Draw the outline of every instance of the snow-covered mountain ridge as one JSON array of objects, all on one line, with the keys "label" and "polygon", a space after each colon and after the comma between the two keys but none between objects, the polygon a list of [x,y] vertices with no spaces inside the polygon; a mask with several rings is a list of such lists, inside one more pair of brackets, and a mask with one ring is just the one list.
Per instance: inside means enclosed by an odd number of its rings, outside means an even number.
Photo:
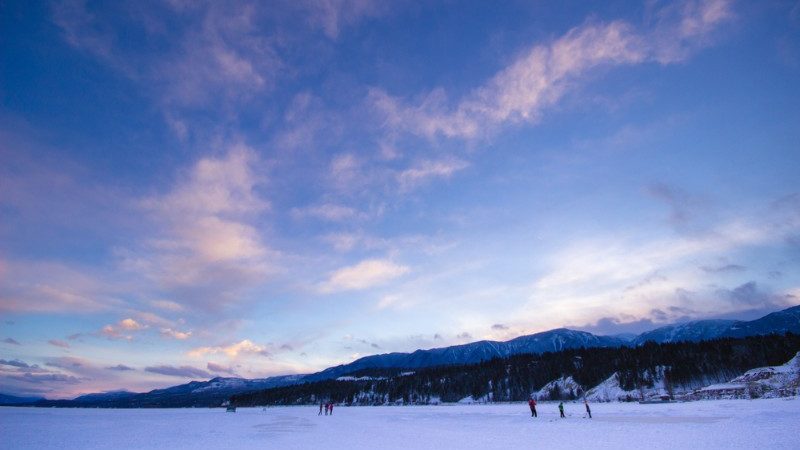
[{"label": "snow-covered mountain ridge", "polygon": [[540,333],[518,337],[507,341],[481,341],[449,347],[420,350],[410,353],[395,353],[367,356],[348,364],[333,367],[305,377],[303,381],[316,381],[335,378],[366,369],[387,368],[403,368],[414,369],[446,365],[477,363],[495,358],[507,357],[519,354],[553,352],[582,347],[618,347],[626,345],[626,341],[620,338],[605,336],[597,336],[587,332],[561,328]]}]

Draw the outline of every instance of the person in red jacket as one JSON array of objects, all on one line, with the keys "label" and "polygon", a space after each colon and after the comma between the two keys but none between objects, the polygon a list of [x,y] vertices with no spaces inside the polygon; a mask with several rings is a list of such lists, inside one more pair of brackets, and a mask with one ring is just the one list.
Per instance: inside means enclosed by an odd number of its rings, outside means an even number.
[{"label": "person in red jacket", "polygon": [[333,414],[333,410],[334,404],[332,401],[330,404],[329,402],[329,407],[330,415],[332,415]]},{"label": "person in red jacket", "polygon": [[537,415],[536,406],[536,402],[534,398],[532,397],[531,397],[528,402],[529,406],[531,411],[532,417],[538,417]]}]

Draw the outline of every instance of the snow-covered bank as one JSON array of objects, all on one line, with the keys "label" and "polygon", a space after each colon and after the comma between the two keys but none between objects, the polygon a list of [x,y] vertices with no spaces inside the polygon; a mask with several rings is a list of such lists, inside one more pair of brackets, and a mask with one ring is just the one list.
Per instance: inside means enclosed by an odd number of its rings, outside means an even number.
[{"label": "snow-covered bank", "polygon": [[800,421],[800,399],[727,400],[647,405],[632,403],[592,404],[593,420],[584,418],[583,404],[566,402],[567,419],[559,419],[555,403],[539,403],[539,419],[531,418],[526,404],[424,406],[408,407],[337,407],[331,417],[317,415],[318,407],[241,408],[234,414],[220,409],[68,409],[0,408],[0,433],[3,437],[3,449],[34,449],[254,448],[307,449],[311,448],[340,449],[460,449],[555,448],[590,448],[594,449],[645,448],[651,449],[700,448],[708,449],[755,448],[788,449],[797,447],[797,425]]},{"label": "snow-covered bank", "polygon": [[800,391],[800,351],[797,355],[785,364],[778,366],[764,367],[750,370],[729,382],[710,385],[693,393],[689,398],[697,399],[750,398],[770,398],[796,396]]}]

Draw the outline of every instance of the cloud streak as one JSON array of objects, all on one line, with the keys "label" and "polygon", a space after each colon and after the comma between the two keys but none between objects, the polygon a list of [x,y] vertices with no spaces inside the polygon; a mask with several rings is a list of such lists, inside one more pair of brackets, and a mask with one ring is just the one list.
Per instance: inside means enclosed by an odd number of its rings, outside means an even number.
[{"label": "cloud streak", "polygon": [[70,347],[70,346],[67,342],[55,339],[52,339],[48,341],[50,345],[65,349],[71,348]]},{"label": "cloud streak", "polygon": [[397,176],[398,182],[402,190],[409,190],[436,178],[449,178],[455,173],[468,167],[469,163],[463,160],[456,158],[433,160],[425,160],[417,162],[416,164],[400,172]]},{"label": "cloud streak", "polygon": [[342,268],[332,273],[327,281],[320,288],[321,292],[328,293],[343,291],[361,290],[383,285],[394,279],[398,278],[409,272],[409,267],[397,264],[389,260],[369,259],[360,262],[352,266]]},{"label": "cloud streak", "polygon": [[146,372],[181,378],[200,378],[204,379],[211,378],[213,375],[207,371],[189,366],[183,365],[185,366],[157,365],[159,366],[149,366],[144,369]]},{"label": "cloud streak", "polygon": [[266,346],[259,345],[247,339],[227,346],[202,347],[194,349],[189,352],[189,356],[198,357],[210,354],[224,354],[231,358],[235,358],[241,355],[256,355],[269,357],[271,355]]},{"label": "cloud streak", "polygon": [[621,21],[601,23],[591,21],[570,30],[564,35],[548,44],[536,45],[523,52],[514,62],[494,75],[491,79],[451,107],[445,91],[440,88],[429,92],[419,104],[410,105],[378,88],[370,90],[369,102],[382,114],[389,129],[408,132],[429,138],[440,136],[451,138],[474,139],[501,125],[539,122],[546,109],[557,103],[590,69],[655,62],[669,64],[681,61],[710,42],[712,32],[733,17],[728,1],[723,0],[684,1],[656,12],[657,22],[653,29],[638,30],[631,24]]}]

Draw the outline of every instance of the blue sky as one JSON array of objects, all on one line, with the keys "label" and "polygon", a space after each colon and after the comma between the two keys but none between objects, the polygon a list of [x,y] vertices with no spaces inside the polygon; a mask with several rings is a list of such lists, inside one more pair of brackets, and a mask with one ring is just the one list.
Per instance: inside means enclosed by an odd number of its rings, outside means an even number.
[{"label": "blue sky", "polygon": [[800,302],[800,148],[800,3],[795,1],[559,2],[376,2],[356,0],[270,2],[4,2],[0,9],[0,340],[0,392],[57,397],[121,388],[140,391],[218,375],[251,377],[310,372],[370,354],[449,345],[483,339],[504,339],[563,326],[605,334],[641,331],[677,321],[715,317],[750,318]]}]

